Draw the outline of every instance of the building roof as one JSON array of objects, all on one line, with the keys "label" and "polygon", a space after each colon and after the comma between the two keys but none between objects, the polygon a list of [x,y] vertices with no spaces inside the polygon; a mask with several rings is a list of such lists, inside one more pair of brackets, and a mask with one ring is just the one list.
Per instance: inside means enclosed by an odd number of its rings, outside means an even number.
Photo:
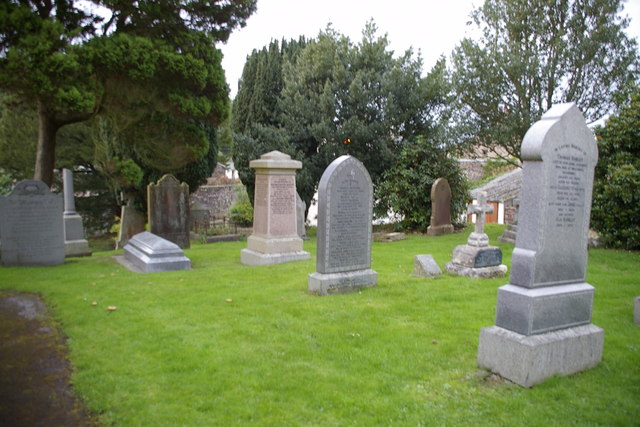
[{"label": "building roof", "polygon": [[517,168],[509,172],[494,179],[483,186],[472,190],[470,192],[473,199],[477,199],[480,191],[487,191],[487,201],[502,202],[519,196],[522,183],[522,168]]}]

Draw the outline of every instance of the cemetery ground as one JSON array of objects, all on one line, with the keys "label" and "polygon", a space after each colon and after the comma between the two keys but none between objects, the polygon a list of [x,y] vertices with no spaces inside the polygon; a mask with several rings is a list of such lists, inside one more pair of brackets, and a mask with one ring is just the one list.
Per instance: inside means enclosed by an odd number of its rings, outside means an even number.
[{"label": "cemetery ground", "polygon": [[[132,273],[112,260],[113,251],[95,252],[92,257],[68,259],[63,266],[35,268],[0,268],[0,289],[40,294],[66,338],[72,371],[73,390],[100,422],[106,425],[529,425],[637,425],[640,415],[640,327],[633,323],[633,298],[640,294],[640,253],[590,248],[587,281],[596,288],[592,323],[605,329],[604,360],[594,368],[576,375],[552,378],[527,390],[476,368],[479,329],[494,324],[497,288],[509,282],[507,277],[485,280],[444,274],[435,280],[411,277],[415,254],[432,254],[441,267],[450,260],[453,247],[466,241],[469,229],[440,237],[409,235],[405,241],[373,244],[372,266],[379,274],[378,286],[355,293],[322,297],[307,294],[307,275],[315,271],[315,238],[303,244],[312,255],[311,260],[251,268],[240,264],[240,252],[246,242],[195,244],[184,252],[193,263],[193,270],[145,274]],[[503,249],[505,265],[509,266],[513,244],[495,242],[503,227],[490,224],[487,229],[491,242]]]}]

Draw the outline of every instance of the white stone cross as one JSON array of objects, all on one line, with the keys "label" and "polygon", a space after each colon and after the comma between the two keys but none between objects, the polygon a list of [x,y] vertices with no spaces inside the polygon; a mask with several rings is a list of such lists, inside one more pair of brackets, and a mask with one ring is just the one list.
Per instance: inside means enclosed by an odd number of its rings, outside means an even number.
[{"label": "white stone cross", "polygon": [[472,214],[476,214],[475,230],[470,235],[467,241],[468,244],[472,246],[488,246],[488,236],[484,233],[485,215],[487,213],[492,213],[494,209],[492,205],[486,203],[487,193],[483,191],[479,193],[477,204],[469,206],[468,213]]}]

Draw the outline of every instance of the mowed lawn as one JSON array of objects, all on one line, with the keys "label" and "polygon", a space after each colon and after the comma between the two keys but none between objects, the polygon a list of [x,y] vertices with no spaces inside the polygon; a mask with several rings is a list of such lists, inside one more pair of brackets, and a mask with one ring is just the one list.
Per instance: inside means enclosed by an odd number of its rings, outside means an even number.
[{"label": "mowed lawn", "polygon": [[[0,268],[0,288],[39,293],[48,304],[68,340],[75,391],[104,424],[121,426],[294,425],[621,425],[640,425],[640,326],[633,323],[633,297],[640,295],[640,252],[590,250],[587,281],[596,288],[592,323],[605,329],[604,361],[594,369],[572,376],[552,378],[528,390],[480,371],[476,364],[480,328],[493,325],[498,287],[508,282],[508,277],[488,280],[456,277],[446,273],[434,280],[411,277],[415,254],[432,254],[443,270],[455,245],[464,243],[470,230],[437,238],[411,234],[406,241],[373,244],[372,268],[378,272],[379,286],[356,293],[323,297],[307,295],[307,275],[315,271],[315,239],[304,243],[312,260],[260,267],[240,265],[240,251],[247,243],[233,242],[206,245],[195,243],[186,253],[195,268],[189,271],[145,274],[132,273],[113,261],[114,252],[99,252],[88,258],[73,258],[61,266],[42,268]],[[510,267],[512,244],[495,243],[502,226],[486,226],[492,243],[503,248],[504,263]]]}]

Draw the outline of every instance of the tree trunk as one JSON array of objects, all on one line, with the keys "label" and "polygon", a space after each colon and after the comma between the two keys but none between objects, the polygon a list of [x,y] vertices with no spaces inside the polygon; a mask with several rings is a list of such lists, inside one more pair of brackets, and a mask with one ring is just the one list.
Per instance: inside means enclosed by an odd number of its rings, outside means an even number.
[{"label": "tree trunk", "polygon": [[55,161],[56,134],[59,127],[55,120],[53,113],[49,111],[43,103],[39,99],[38,104],[38,119],[39,123],[38,132],[38,138],[34,179],[41,180],[51,188],[53,181],[53,172]]}]

